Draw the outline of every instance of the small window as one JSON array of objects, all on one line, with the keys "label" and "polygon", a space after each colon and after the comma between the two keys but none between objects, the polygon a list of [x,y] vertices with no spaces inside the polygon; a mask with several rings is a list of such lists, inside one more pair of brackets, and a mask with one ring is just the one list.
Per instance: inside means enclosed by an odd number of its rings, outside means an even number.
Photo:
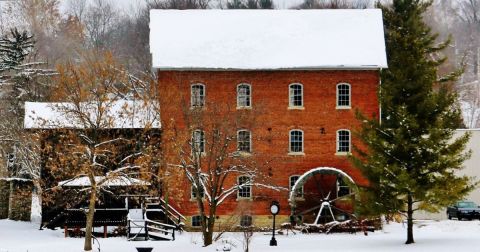
[{"label": "small window", "polygon": [[248,84],[239,84],[237,87],[237,107],[240,108],[251,107],[251,86]]},{"label": "small window", "polygon": [[347,184],[342,176],[339,176],[337,180],[337,197],[340,197],[348,195],[351,193],[350,190],[350,186]]},{"label": "small window", "polygon": [[239,187],[237,197],[240,198],[251,198],[251,178],[247,176],[240,176],[238,179],[238,183]]},{"label": "small window", "polygon": [[192,227],[200,227],[201,225],[201,216],[197,215],[198,216],[192,216],[192,223],[191,221]]},{"label": "small window", "polygon": [[350,151],[350,131],[348,130],[338,130],[337,133],[337,152],[340,153],[349,153]]},{"label": "small window", "polygon": [[252,220],[252,216],[248,215],[244,215],[242,216],[241,217],[240,222],[240,226],[244,227],[248,227],[252,226],[253,221]]},{"label": "small window", "polygon": [[205,149],[205,135],[203,131],[201,130],[196,130],[193,132],[192,139],[192,151],[195,153],[204,153]]},{"label": "small window", "polygon": [[289,107],[294,107],[292,108],[299,107],[303,107],[303,87],[301,84],[295,83],[297,84],[290,84],[289,87]]},{"label": "small window", "polygon": [[[291,192],[292,189],[295,184],[298,180],[300,176],[298,175],[294,175],[289,178],[290,179],[289,184],[289,191]],[[298,188],[297,188],[296,192],[295,197],[302,198],[303,196],[303,186]]]},{"label": "small window", "polygon": [[303,131],[299,130],[292,130],[291,129],[289,138],[290,138],[289,148],[289,152],[294,153],[302,153],[303,151]]},{"label": "small window", "polygon": [[337,108],[350,108],[351,106],[351,93],[350,84],[344,83],[342,83],[337,85]]},{"label": "small window", "polygon": [[[194,186],[192,186],[191,189],[191,199],[195,199],[197,198],[197,194]],[[205,192],[203,187],[199,189],[200,193],[200,197],[203,198],[205,197]]]},{"label": "small window", "polygon": [[237,150],[242,152],[246,152],[250,153],[251,151],[251,132],[247,130],[239,130],[237,134]]},{"label": "small window", "polygon": [[203,107],[205,104],[205,85],[201,84],[193,84],[191,87],[191,107]]}]

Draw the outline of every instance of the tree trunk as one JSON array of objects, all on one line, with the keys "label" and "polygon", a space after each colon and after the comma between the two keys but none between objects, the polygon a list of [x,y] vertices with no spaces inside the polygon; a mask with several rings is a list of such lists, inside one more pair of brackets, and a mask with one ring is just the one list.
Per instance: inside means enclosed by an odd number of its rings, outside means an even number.
[{"label": "tree trunk", "polygon": [[410,244],[414,243],[413,232],[413,198],[411,194],[412,193],[408,193],[407,206],[408,204],[407,215],[407,239],[406,244]]},{"label": "tree trunk", "polygon": [[94,216],[95,209],[96,195],[96,187],[92,186],[91,190],[90,197],[89,207],[86,219],[86,229],[85,236],[84,251],[92,251],[92,231]]},{"label": "tree trunk", "polygon": [[205,233],[204,240],[204,245],[205,247],[211,245],[213,242],[214,225],[215,219],[210,215],[208,220],[207,221],[207,229]]},{"label": "tree trunk", "polygon": [[34,189],[33,193],[32,194],[31,215],[30,219],[32,223],[35,223],[41,225],[42,217],[42,199],[43,191],[39,181],[34,179],[33,181]]}]

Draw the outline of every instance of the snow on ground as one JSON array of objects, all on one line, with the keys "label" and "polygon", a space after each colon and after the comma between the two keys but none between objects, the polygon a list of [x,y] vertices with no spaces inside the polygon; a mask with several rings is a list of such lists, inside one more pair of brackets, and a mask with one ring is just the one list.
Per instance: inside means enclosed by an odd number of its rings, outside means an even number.
[{"label": "snow on ground", "polygon": [[[384,230],[370,233],[367,237],[360,233],[354,234],[314,234],[280,235],[276,236],[278,243],[278,247],[269,247],[270,236],[263,233],[255,233],[249,251],[274,251],[278,252],[297,251],[379,251],[423,251],[477,251],[480,246],[480,221],[447,221],[417,221],[414,231],[416,243],[411,245],[404,245],[406,233],[405,227],[401,224],[396,223],[385,226]],[[0,252],[76,252],[83,251],[83,238],[64,238],[62,230],[47,230],[39,231],[38,226],[27,222],[18,222],[6,220],[0,220]],[[193,251],[213,251],[222,246],[220,242],[206,248],[202,247],[201,233],[183,233],[177,237],[176,241],[146,241],[128,242],[124,237],[103,239],[99,238],[102,252],[131,252],[136,251],[135,247],[141,247],[145,246],[154,247],[153,252],[168,251],[174,252]],[[228,233],[223,236],[237,245],[231,250],[237,252],[243,251],[242,240],[242,233]],[[95,244],[94,251],[98,251]]]}]

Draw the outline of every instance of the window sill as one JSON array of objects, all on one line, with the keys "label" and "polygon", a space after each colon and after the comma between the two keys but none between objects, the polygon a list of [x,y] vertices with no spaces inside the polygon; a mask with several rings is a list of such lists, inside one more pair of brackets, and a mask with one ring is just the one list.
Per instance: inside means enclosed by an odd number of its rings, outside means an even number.
[{"label": "window sill", "polygon": [[[195,198],[190,198],[190,202],[196,202],[197,199]],[[205,197],[203,197],[202,200],[203,202],[205,199]]]},{"label": "window sill", "polygon": [[350,110],[351,108],[351,106],[336,106],[336,109],[339,110]]},{"label": "window sill", "polygon": [[351,152],[337,152],[336,151],[335,156],[346,156],[351,155]]},{"label": "window sill", "polygon": [[233,154],[236,156],[243,157],[248,157],[252,156],[252,153],[251,152],[241,151],[237,151]]},{"label": "window sill", "polygon": [[250,106],[237,106],[236,109],[239,110],[250,110],[253,108]]},{"label": "window sill", "polygon": [[305,109],[304,106],[290,106],[286,109],[291,110],[304,110]]},{"label": "window sill", "polygon": [[303,152],[289,152],[288,155],[291,156],[305,156],[305,153]]},{"label": "window sill", "polygon": [[251,197],[238,197],[237,195],[236,201],[253,201],[253,198]]}]

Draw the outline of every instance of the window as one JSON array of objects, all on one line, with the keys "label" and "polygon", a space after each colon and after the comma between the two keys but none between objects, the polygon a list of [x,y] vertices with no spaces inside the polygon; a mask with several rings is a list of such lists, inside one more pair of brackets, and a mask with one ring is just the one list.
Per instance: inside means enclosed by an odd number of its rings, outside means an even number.
[{"label": "window", "polygon": [[303,107],[303,86],[300,84],[290,84],[289,87],[289,107]]},{"label": "window", "polygon": [[237,197],[240,198],[251,198],[251,178],[247,176],[240,176],[238,179],[238,185],[241,187],[238,189],[238,193]]},{"label": "window", "polygon": [[[191,191],[191,199],[196,199],[197,197],[196,191],[194,186],[192,184]],[[199,191],[200,191],[200,197],[203,198],[205,197],[205,192],[203,187],[201,187]]]},{"label": "window", "polygon": [[[298,180],[300,176],[296,175],[294,175],[289,178],[289,191],[291,192],[292,189],[295,184]],[[302,198],[303,196],[303,186],[301,187],[297,187],[297,188],[296,192],[295,197]]]},{"label": "window", "polygon": [[349,153],[350,151],[350,131],[348,130],[338,130],[337,133],[337,153]]},{"label": "window", "polygon": [[289,152],[294,153],[302,153],[303,151],[303,131],[299,130],[292,130],[291,129],[290,134]]},{"label": "window", "polygon": [[351,194],[350,193],[350,186],[347,184],[342,176],[339,176],[337,179],[337,197],[340,197]]},{"label": "window", "polygon": [[237,108],[240,108],[251,107],[251,86],[248,84],[239,84],[237,87]]},{"label": "window", "polygon": [[205,149],[205,135],[203,131],[201,130],[196,130],[193,132],[192,141],[192,151],[198,153],[204,153]]},{"label": "window", "polygon": [[351,104],[351,97],[350,84],[344,83],[342,83],[337,85],[337,108],[350,108]]},{"label": "window", "polygon": [[247,130],[239,130],[237,134],[237,150],[243,152],[251,152],[251,132]]},{"label": "window", "polygon": [[200,227],[201,225],[201,216],[197,215],[198,216],[192,216],[192,220],[191,221],[192,227]]},{"label": "window", "polygon": [[248,227],[252,226],[252,216],[248,215],[244,215],[242,216],[241,217],[240,222],[240,226],[244,227]]},{"label": "window", "polygon": [[193,84],[191,87],[191,107],[203,107],[205,104],[205,85],[201,84]]}]

